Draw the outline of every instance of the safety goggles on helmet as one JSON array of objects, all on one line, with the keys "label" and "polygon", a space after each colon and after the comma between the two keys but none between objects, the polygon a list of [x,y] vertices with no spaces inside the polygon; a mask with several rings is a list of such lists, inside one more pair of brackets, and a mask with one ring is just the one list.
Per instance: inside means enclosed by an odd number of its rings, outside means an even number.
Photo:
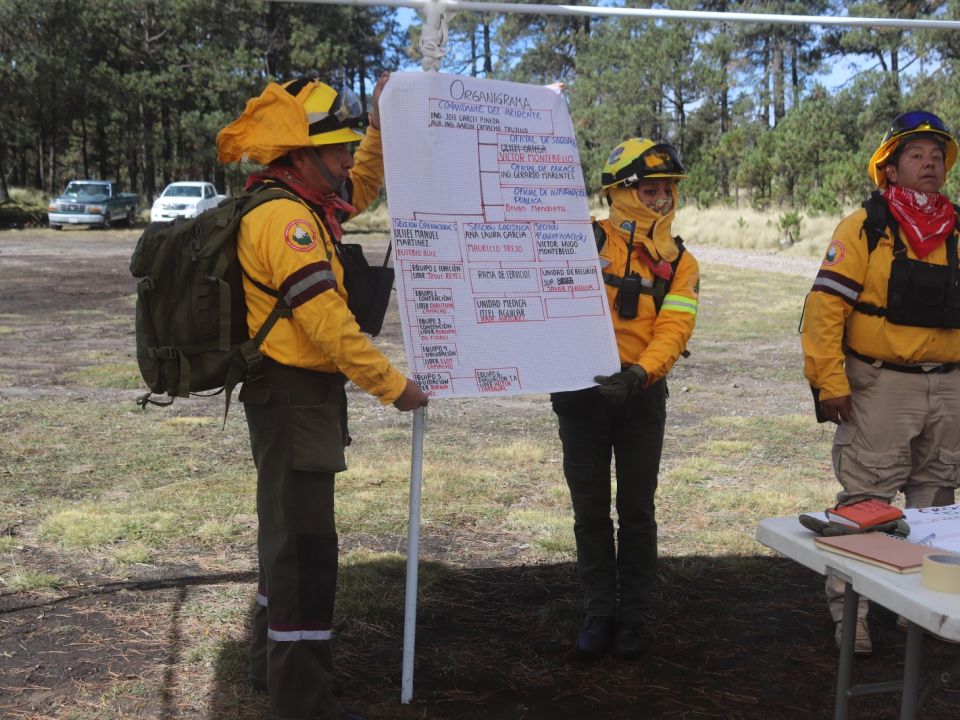
[{"label": "safety goggles on helmet", "polygon": [[655,144],[647,139],[631,139],[617,146],[610,155],[601,175],[601,184],[604,190],[615,186],[632,187],[647,180],[660,178],[681,179],[685,177],[685,170],[675,149],[667,143]]},{"label": "safety goggles on helmet", "polygon": [[338,92],[329,111],[319,112],[308,112],[307,118],[309,125],[309,132],[310,136],[343,128],[358,128],[362,125],[364,113],[361,102],[354,92],[348,87],[342,87]]},{"label": "safety goggles on helmet", "polygon": [[640,182],[645,178],[684,175],[685,170],[673,147],[664,143],[653,147],[639,156],[631,167],[632,173],[621,181],[625,187],[630,187]]},{"label": "safety goggles on helmet", "polygon": [[890,140],[908,133],[927,131],[944,134],[953,139],[953,133],[943,122],[940,118],[932,113],[924,111],[911,111],[900,115],[895,119],[883,139],[881,144],[885,144]]}]

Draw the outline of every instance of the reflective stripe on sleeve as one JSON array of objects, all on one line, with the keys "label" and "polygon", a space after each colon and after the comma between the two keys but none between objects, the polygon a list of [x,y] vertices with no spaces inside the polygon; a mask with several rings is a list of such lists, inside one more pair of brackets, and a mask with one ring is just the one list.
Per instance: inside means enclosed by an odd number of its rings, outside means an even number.
[{"label": "reflective stripe on sleeve", "polygon": [[268,600],[265,591],[258,588],[255,596],[255,600],[257,604],[263,607],[268,607]]},{"label": "reflective stripe on sleeve", "polygon": [[856,302],[863,287],[862,285],[841,274],[825,269],[821,269],[818,273],[812,287],[812,291],[819,291],[838,296],[851,303]]},{"label": "reflective stripe on sleeve", "polygon": [[276,642],[292,642],[304,640],[330,640],[332,637],[332,631],[328,629],[326,630],[290,630],[284,631],[268,628],[267,634],[268,638]]},{"label": "reflective stripe on sleeve", "polygon": [[666,294],[661,306],[661,310],[671,310],[688,313],[693,315],[697,315],[698,304],[697,300],[685,296],[674,294]]},{"label": "reflective stripe on sleeve", "polygon": [[321,261],[304,266],[288,277],[281,285],[279,289],[279,296],[291,309],[296,307],[325,291],[337,288],[336,278],[329,263],[325,261]]}]

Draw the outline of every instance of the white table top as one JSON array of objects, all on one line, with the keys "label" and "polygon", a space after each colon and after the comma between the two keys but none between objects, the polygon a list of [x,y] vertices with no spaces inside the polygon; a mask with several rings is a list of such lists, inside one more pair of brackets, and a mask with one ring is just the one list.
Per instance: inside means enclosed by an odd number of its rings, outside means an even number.
[{"label": "white table top", "polygon": [[960,641],[960,593],[949,593],[930,590],[922,586],[920,573],[901,574],[864,562],[819,549],[814,543],[815,534],[801,526],[796,517],[762,519],[757,527],[756,538],[762,544],[818,573],[825,575],[830,572],[852,583],[854,591],[944,638]]}]

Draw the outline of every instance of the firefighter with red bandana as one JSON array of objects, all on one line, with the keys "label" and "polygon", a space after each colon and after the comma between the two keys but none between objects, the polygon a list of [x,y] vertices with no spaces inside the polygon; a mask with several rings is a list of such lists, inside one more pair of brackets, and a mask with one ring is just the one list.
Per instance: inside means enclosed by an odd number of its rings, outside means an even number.
[{"label": "firefighter with red bandana", "polygon": [[[699,272],[697,261],[670,232],[678,201],[677,183],[686,173],[673,146],[637,137],[615,146],[601,174],[602,193],[610,205],[609,219],[595,224],[600,260],[622,368],[618,374],[596,377],[597,386],[578,391],[555,393],[550,397],[558,420],[563,453],[563,467],[573,506],[578,568],[584,592],[585,616],[575,642],[579,655],[592,659],[610,650],[621,659],[634,659],[643,652],[645,614],[656,577],[657,533],[654,502],[665,424],[666,376],[690,339],[698,310]],[[611,494],[610,462],[616,456],[617,533],[610,514]]]},{"label": "firefighter with red bandana", "polygon": [[[819,420],[837,423],[832,452],[835,474],[842,488],[836,497],[839,505],[873,497],[891,503],[902,491],[907,508],[953,504],[960,461],[960,309],[957,215],[954,205],[940,192],[958,154],[958,141],[937,115],[917,110],[897,116],[870,161],[868,171],[878,189],[861,209],[843,219],[834,233],[805,305],[802,333],[804,371],[814,393]],[[842,628],[845,582],[834,576],[827,576],[826,591],[839,647]],[[866,598],[859,598],[854,648],[857,654],[871,653]]]},{"label": "firefighter with red bandana", "polygon": [[[264,357],[263,378],[243,385],[239,398],[244,404],[257,476],[259,582],[250,659],[251,682],[269,693],[271,713],[280,719],[356,720],[359,716],[344,710],[334,695],[335,679],[330,645],[338,563],[338,543],[334,519],[334,474],[346,469],[344,450],[347,443],[345,380],[404,412],[427,404],[424,392],[387,360],[361,331],[348,305],[349,295],[336,245],[341,235],[340,223],[367,207],[379,192],[384,178],[379,129],[379,97],[388,76],[384,73],[376,86],[366,135],[359,130],[365,114],[353,93],[315,81],[272,82],[261,95],[249,101],[242,115],[217,135],[219,162],[252,161],[268,166],[248,179],[247,187],[282,186],[294,196],[260,204],[243,217],[238,237],[238,255],[243,268],[248,324],[252,338],[280,299],[290,310],[288,318],[281,316],[260,347]],[[362,141],[352,156],[351,144]]]}]

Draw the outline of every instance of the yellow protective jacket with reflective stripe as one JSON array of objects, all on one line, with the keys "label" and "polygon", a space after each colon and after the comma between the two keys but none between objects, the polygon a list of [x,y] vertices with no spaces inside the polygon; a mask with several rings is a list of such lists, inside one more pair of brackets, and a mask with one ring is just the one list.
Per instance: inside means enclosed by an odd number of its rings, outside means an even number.
[{"label": "yellow protective jacket with reflective stripe", "polygon": [[[347,293],[343,283],[343,269],[334,250],[333,242],[322,222],[305,204],[292,200],[276,200],[259,205],[242,219],[238,239],[238,254],[245,273],[258,282],[272,289],[293,309],[292,318],[280,318],[260,347],[263,354],[285,365],[332,373],[341,372],[357,385],[387,405],[402,395],[407,380],[360,330],[347,305]],[[359,210],[365,209],[378,194],[383,180],[383,163],[379,132],[369,128],[354,156],[355,166],[350,173],[352,197],[347,199]],[[276,300],[244,277],[248,324],[252,337],[276,304]]]},{"label": "yellow protective jacket with reflective stripe", "polygon": [[[647,373],[650,384],[666,376],[679,356],[685,349],[694,329],[698,307],[699,285],[699,266],[692,254],[686,249],[681,256],[658,314],[652,295],[640,294],[637,317],[630,319],[621,318],[614,307],[619,289],[605,283],[621,364],[625,366],[640,364]],[[599,253],[604,273],[622,277],[625,269],[628,249],[627,238],[607,220],[601,220],[600,225],[607,237]],[[636,238],[630,268],[651,283],[654,276],[649,266],[639,257],[640,243],[647,242],[644,238]]]},{"label": "yellow protective jacket with reflective stripe", "polygon": [[[844,349],[848,348],[864,356],[903,365],[960,361],[960,330],[916,327],[889,323],[886,318],[855,311],[853,306],[859,301],[883,308],[887,308],[887,291],[893,257],[893,239],[889,227],[873,251],[869,253],[867,238],[862,229],[867,210],[861,209],[842,219],[835,231],[805,304],[801,339],[804,356],[804,373],[811,386],[819,390],[821,400],[851,395],[851,391],[844,369]],[[946,247],[943,243],[923,260],[928,263],[942,265],[947,263]],[[901,230],[900,234],[910,259],[917,259]]]}]

